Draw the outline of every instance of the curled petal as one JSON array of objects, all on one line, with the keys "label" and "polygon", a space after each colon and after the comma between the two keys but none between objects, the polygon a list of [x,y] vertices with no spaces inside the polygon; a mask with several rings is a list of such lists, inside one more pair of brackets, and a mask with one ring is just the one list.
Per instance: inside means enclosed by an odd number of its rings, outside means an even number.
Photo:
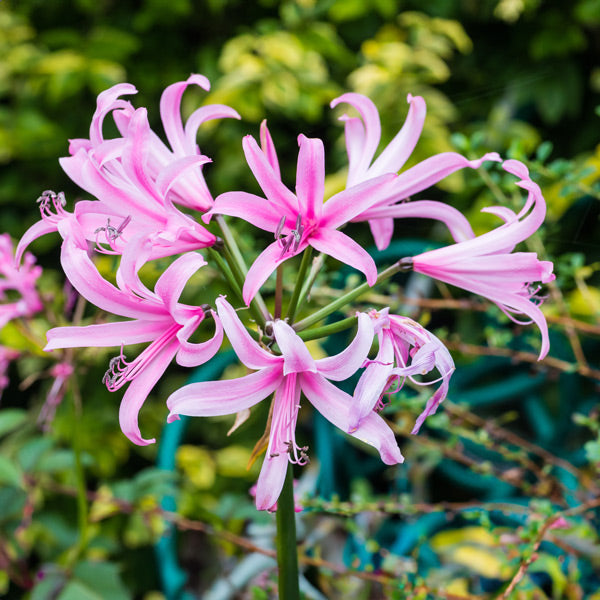
[{"label": "curled petal", "polygon": [[424,99],[419,96],[412,97],[409,93],[407,100],[410,106],[407,117],[403,126],[397,134],[380,155],[373,163],[369,170],[369,175],[374,176],[385,173],[392,172],[396,173],[400,170],[412,153],[422,132],[426,114],[426,105]]},{"label": "curled petal", "polygon": [[219,297],[216,301],[217,310],[228,339],[240,361],[249,368],[254,369],[258,369],[283,363],[283,358],[275,356],[261,347],[250,335],[242,323],[233,307],[226,301],[224,297]]},{"label": "curled petal", "polygon": [[333,356],[320,359],[316,361],[318,372],[329,380],[337,381],[341,381],[348,378],[352,375],[360,368],[367,356],[373,342],[374,333],[372,321],[366,313],[358,313],[358,328],[356,336],[347,348],[341,352]]},{"label": "curled petal", "polygon": [[355,118],[351,119],[344,115],[342,119],[352,124],[346,127],[346,140],[349,162],[349,180],[348,185],[352,185],[351,180],[355,183],[365,174],[376,152],[381,136],[381,126],[378,112],[373,102],[366,96],[355,93],[346,93],[332,101],[329,105],[333,108],[341,103],[348,103],[358,111],[363,123]]},{"label": "curled petal", "polygon": [[378,450],[384,463],[389,465],[404,462],[403,458],[392,431],[382,418],[374,412],[370,412],[361,422],[358,428],[353,431],[350,425],[349,408],[353,400],[350,396],[330,383],[318,374],[305,373],[299,376],[303,392],[316,409],[328,420],[337,427]]},{"label": "curled petal", "polygon": [[284,375],[306,371],[316,372],[317,370],[314,360],[308,351],[304,343],[292,328],[284,321],[277,319],[272,324],[275,339],[281,350],[283,358],[283,371]]},{"label": "curled petal", "polygon": [[177,351],[179,346],[177,340],[173,339],[159,351],[153,359],[139,373],[131,382],[122,399],[119,412],[119,420],[122,431],[132,442],[138,445],[147,445],[155,442],[155,439],[142,439],[138,423],[138,414],[149,393],[163,375],[166,369]]},{"label": "curled petal", "polygon": [[161,274],[155,286],[155,292],[163,301],[171,314],[174,314],[178,300],[185,286],[192,275],[203,266],[207,264],[204,258],[198,252],[188,252],[177,259]]},{"label": "curled petal", "polygon": [[201,343],[192,343],[187,340],[199,324],[200,318],[196,320],[192,319],[183,328],[178,331],[177,336],[180,346],[179,350],[176,357],[176,362],[180,365],[186,367],[195,367],[205,363],[213,357],[218,351],[222,344],[223,336],[223,326],[217,314],[213,311],[211,311],[215,324],[215,333],[211,339]]},{"label": "curled petal", "polygon": [[194,84],[199,86],[207,91],[210,90],[210,84],[207,78],[202,75],[194,74],[189,77],[185,82],[178,82],[167,87],[162,94],[160,102],[160,113],[166,135],[170,145],[176,155],[195,154],[195,142],[190,150],[188,145],[183,127],[181,113],[181,99],[184,92],[188,85]]}]

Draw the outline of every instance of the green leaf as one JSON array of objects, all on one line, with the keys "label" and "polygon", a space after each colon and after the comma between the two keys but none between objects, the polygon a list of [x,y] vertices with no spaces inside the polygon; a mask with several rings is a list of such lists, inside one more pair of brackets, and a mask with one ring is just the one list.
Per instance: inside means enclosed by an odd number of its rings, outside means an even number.
[{"label": "green leaf", "polygon": [[[118,600],[129,600],[131,596],[121,579],[118,565],[106,562],[82,561],[75,566],[74,573],[74,578],[84,586],[95,592],[99,596],[95,596],[103,599]],[[74,600],[79,597],[73,597]]]},{"label": "green leaf", "polygon": [[0,437],[16,429],[24,423],[27,419],[27,411],[16,408],[9,408],[0,411]]},{"label": "green leaf", "polygon": [[22,479],[21,478],[22,474],[14,463],[4,455],[0,455],[0,484],[9,485],[17,487],[21,486]]}]

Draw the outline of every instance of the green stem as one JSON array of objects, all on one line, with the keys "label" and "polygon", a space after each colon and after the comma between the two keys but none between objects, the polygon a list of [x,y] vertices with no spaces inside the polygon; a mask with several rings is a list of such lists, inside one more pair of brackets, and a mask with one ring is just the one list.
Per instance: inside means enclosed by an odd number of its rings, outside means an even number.
[{"label": "green stem", "polygon": [[291,300],[288,307],[287,318],[289,323],[292,324],[298,307],[298,302],[308,267],[311,261],[312,255],[312,248],[309,246],[303,253],[301,262],[297,276],[296,282]]},{"label": "green stem", "polygon": [[[248,269],[234,236],[229,228],[222,215],[217,215],[215,218],[221,230],[227,253],[229,254],[228,261],[233,272],[241,287],[243,286]],[[264,328],[266,321],[270,320],[271,316],[261,295],[258,291],[251,302],[251,306],[256,306],[255,315],[260,326]]]},{"label": "green stem", "polygon": [[324,326],[303,331],[298,334],[303,341],[308,341],[322,338],[345,330],[355,325],[357,321],[357,316],[349,317]]},{"label": "green stem", "polygon": [[274,311],[273,313],[274,319],[280,319],[282,312],[282,305],[283,283],[283,263],[277,266],[276,273],[276,279],[275,302]]},{"label": "green stem", "polygon": [[[342,308],[364,293],[368,292],[373,286],[369,286],[366,282],[347,293],[294,325],[294,329],[298,332],[306,329],[322,320],[334,312]],[[382,271],[378,276],[374,286],[389,278],[400,271],[408,269],[408,263],[403,263],[404,258]]]},{"label": "green stem", "polygon": [[240,301],[242,298],[242,292],[240,287],[227,262],[217,251],[212,248],[208,248],[209,256],[214,260],[230,287],[233,293],[237,295]]},{"label": "green stem", "polygon": [[301,305],[303,304],[310,291],[319,272],[323,265],[325,257],[324,253],[320,253],[317,257],[314,258],[312,262],[310,271],[306,280],[302,287],[298,304]]},{"label": "green stem", "polygon": [[281,493],[277,502],[276,520],[277,524],[277,558],[279,573],[279,598],[287,600],[300,600],[299,584],[298,560],[293,489],[293,469],[292,464],[288,463],[287,473]]},{"label": "green stem", "polygon": [[88,530],[88,512],[87,489],[85,474],[81,458],[82,454],[81,448],[80,429],[80,425],[82,409],[81,404],[81,399],[78,387],[74,380],[71,385],[73,402],[74,418],[75,425],[72,435],[72,444],[74,456],[77,497],[76,495],[77,505],[78,528],[80,536],[77,547],[75,558],[81,557],[87,548],[89,535]]}]

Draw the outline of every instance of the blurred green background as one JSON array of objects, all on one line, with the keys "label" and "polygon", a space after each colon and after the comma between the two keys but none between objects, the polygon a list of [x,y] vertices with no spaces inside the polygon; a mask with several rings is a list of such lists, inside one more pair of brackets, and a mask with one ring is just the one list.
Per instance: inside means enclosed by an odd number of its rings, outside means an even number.
[{"label": "blurred green background", "polygon": [[[465,307],[457,290],[429,287],[415,305],[402,304],[400,294],[414,283],[398,278],[384,294],[447,341],[458,363],[448,403],[416,439],[406,435],[411,415],[419,413],[423,397],[406,390],[387,411],[398,425],[407,464],[390,473],[358,451],[350,469],[347,441],[318,421],[302,423],[302,435],[315,441],[315,458],[304,516],[305,548],[306,597],[405,598],[594,598],[599,586],[598,514],[594,510],[600,452],[598,402],[599,369],[600,265],[600,0],[521,0],[261,0],[136,0],[1,0],[0,7],[0,227],[16,239],[39,217],[35,200],[44,189],[64,190],[70,205],[83,193],[64,175],[56,159],[68,153],[68,139],[87,136],[98,92],[125,80],[139,89],[133,105],[148,107],[151,126],[161,134],[158,104],[163,88],[198,71],[211,79],[212,92],[187,91],[182,109],[186,115],[201,103],[228,103],[243,117],[200,130],[199,145],[215,161],[204,170],[214,195],[231,189],[257,189],[241,151],[241,138],[267,117],[288,185],[294,182],[298,132],[325,139],[329,192],[341,189],[345,183],[343,130],[328,102],[347,90],[367,94],[380,109],[384,141],[391,139],[405,121],[407,93],[423,95],[429,107],[424,131],[409,165],[441,151],[456,150],[473,159],[489,150],[527,162],[548,203],[548,220],[528,248],[556,264],[557,281],[545,306],[552,333],[551,358],[536,365],[537,331],[513,326],[498,310],[475,302]],[[255,556],[222,531],[255,540],[271,536],[272,516],[255,513],[248,491],[257,471],[244,468],[266,417],[260,412],[228,439],[229,419],[193,422],[186,438],[163,451],[163,466],[171,461],[174,471],[156,468],[157,447],[135,448],[120,433],[117,421],[118,394],[110,395],[100,383],[109,354],[92,349],[77,353],[82,406],[71,389],[46,434],[35,423],[51,381],[46,373],[53,360],[41,351],[49,323],[65,323],[57,236],[46,236],[32,247],[46,269],[41,286],[50,308],[27,325],[11,323],[0,332],[0,343],[22,351],[0,405],[0,593],[11,599],[164,598],[274,598],[272,564],[258,581],[243,557]],[[503,198],[520,205],[500,172],[453,175],[425,197],[450,201],[465,212],[478,233],[496,224],[478,210]],[[166,413],[163,399],[190,375],[173,367],[141,415],[142,430],[160,437]],[[434,238],[449,241],[428,223],[398,223],[393,251],[400,253]],[[177,498],[180,538],[163,538],[156,564],[152,547],[169,526],[160,502],[163,497]],[[540,529],[558,511],[574,511],[567,531],[541,543]],[[517,590],[508,589],[516,573],[534,551],[540,557],[518,582]],[[221,579],[230,577],[229,594],[208,596]],[[247,574],[239,591],[230,587],[233,572]],[[346,574],[337,577],[321,560],[343,565]],[[252,231],[240,231],[241,244],[251,249]],[[356,281],[342,272],[337,285],[351,287]],[[351,569],[383,577],[353,577]]]}]

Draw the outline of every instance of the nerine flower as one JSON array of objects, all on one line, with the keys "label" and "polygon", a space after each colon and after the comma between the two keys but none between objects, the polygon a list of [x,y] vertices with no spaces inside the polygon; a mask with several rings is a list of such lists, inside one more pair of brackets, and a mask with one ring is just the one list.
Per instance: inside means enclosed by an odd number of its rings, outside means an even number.
[{"label": "nerine flower", "polygon": [[368,316],[360,313],[358,331],[352,343],[342,352],[334,356],[316,360],[312,358],[304,343],[284,320],[276,320],[271,323],[274,339],[281,351],[281,356],[273,355],[252,339],[229,303],[223,297],[216,300],[219,315],[228,338],[241,362],[256,372],[238,379],[195,383],[182,387],[168,398],[167,403],[170,410],[169,421],[175,420],[179,415],[202,416],[213,416],[237,413],[256,404],[274,392],[269,443],[257,485],[256,504],[258,509],[271,509],[277,500],[283,485],[288,463],[305,464],[308,460],[305,447],[300,446],[296,440],[295,431],[302,393],[320,413],[337,427],[377,449],[384,463],[393,464],[404,461],[392,432],[381,417],[372,411],[362,420],[357,428],[351,428],[351,397],[329,382],[345,380],[358,369],[366,357],[373,339],[373,325]]},{"label": "nerine flower", "polygon": [[[111,392],[129,384],[121,403],[119,417],[121,428],[126,436],[136,444],[145,445],[155,442],[141,437],[138,422],[138,413],[146,398],[175,356],[179,365],[191,367],[204,363],[218,351],[222,341],[222,326],[214,312],[215,330],[214,337],[203,343],[192,343],[187,341],[207,315],[204,308],[182,304],[178,301],[187,280],[207,262],[197,253],[188,253],[175,260],[160,276],[152,293],[139,279],[135,265],[127,272],[121,267],[117,275],[118,288],[102,278],[88,255],[86,248],[77,244],[74,237],[67,236],[63,244],[63,267],[68,278],[77,291],[90,302],[103,310],[131,320],[83,326],[59,327],[47,331],[48,343],[44,350],[87,346],[100,347],[121,346],[120,354],[112,359],[103,381]],[[123,351],[123,345],[150,342],[135,360],[128,361]]]},{"label": "nerine flower", "polygon": [[[24,258],[23,265],[19,269],[15,264],[15,259],[13,255],[13,244],[9,234],[0,234],[0,329],[13,319],[32,315],[41,310],[43,306],[36,287],[37,281],[42,273],[42,268],[35,264],[35,257],[31,254],[27,253]],[[13,301],[7,301],[6,291],[10,291],[18,293],[20,297]]]},{"label": "nerine flower", "polygon": [[242,142],[247,161],[266,198],[240,191],[224,193],[217,197],[211,213],[240,217],[260,228],[274,233],[276,239],[258,257],[249,270],[243,289],[243,299],[248,304],[261,286],[278,265],[303,251],[309,246],[354,267],[364,273],[370,286],[375,283],[377,272],[373,259],[360,245],[337,229],[388,194],[386,190],[394,175],[383,175],[347,189],[333,196],[324,203],[324,148],[321,139],[310,139],[301,134],[298,138],[299,150],[296,179],[296,194],[292,193],[281,181],[276,153],[267,127],[264,121],[261,127],[262,150],[252,136],[246,136]]},{"label": "nerine flower", "polygon": [[[452,357],[441,341],[434,335],[409,318],[389,313],[389,307],[378,311],[370,311],[369,316],[373,321],[379,344],[379,349],[376,358],[366,362],[366,367],[355,389],[354,400],[351,410],[351,425],[358,427],[360,423],[371,411],[382,409],[385,405],[383,397],[386,393],[393,393],[399,390],[407,377],[416,385],[429,385],[440,382],[438,389],[427,401],[425,409],[418,418],[412,431],[415,435],[428,415],[434,414],[448,392],[450,377],[455,369]],[[427,374],[435,369],[439,372],[439,378],[433,381],[421,382],[413,377]]]},{"label": "nerine flower", "polygon": [[[150,129],[146,108],[134,109],[129,102],[121,99],[121,95],[137,93],[131,84],[118,84],[100,94],[90,128],[90,138],[71,140],[70,155],[59,160],[66,174],[79,186],[98,200],[77,202],[73,214],[64,210],[64,196],[44,192],[39,200],[43,220],[35,224],[24,235],[20,245],[21,251],[36,238],[58,229],[58,223],[65,219],[73,219],[86,239],[94,244],[98,252],[124,255],[124,260],[132,260],[146,240],[150,240],[152,248],[149,258],[153,259],[210,246],[216,241],[216,237],[195,220],[177,208],[176,203],[203,212],[212,206],[213,200],[200,169],[211,159],[201,154],[196,142],[197,128],[208,120],[226,117],[239,118],[237,111],[222,105],[210,105],[197,109],[183,126],[180,110],[181,96],[188,85],[195,84],[207,90],[210,86],[208,80],[200,75],[193,75],[185,82],[179,82],[166,88],[161,98],[160,113],[170,148]],[[105,117],[112,114],[122,137],[104,139],[102,130]]]},{"label": "nerine flower", "polygon": [[[355,222],[368,221],[377,247],[380,251],[388,247],[393,234],[394,218],[424,218],[442,221],[448,228],[455,241],[461,241],[475,237],[472,229],[464,215],[454,208],[441,202],[428,200],[408,201],[410,196],[426,189],[458,170],[466,167],[477,168],[485,161],[500,161],[498,153],[488,153],[478,160],[470,161],[457,153],[445,152],[431,157],[401,173],[387,189],[388,195],[375,201],[351,219]],[[340,118],[345,124],[345,137],[349,164],[347,187],[351,187],[387,173],[397,173],[404,165],[414,149],[422,131],[427,107],[422,97],[408,95],[409,111],[403,127],[378,157],[374,160],[381,136],[381,124],[377,109],[370,99],[358,93],[346,93],[330,102],[332,108],[342,103],[351,104],[358,112],[360,117],[349,117],[345,114]]]},{"label": "nerine flower", "polygon": [[522,323],[515,316],[524,315],[530,319],[524,323],[535,322],[543,336],[539,358],[544,358],[549,350],[549,342],[547,324],[539,305],[542,299],[537,296],[540,286],[535,282],[548,283],[554,279],[552,262],[539,260],[535,252],[513,252],[515,246],[537,231],[545,217],[546,205],[539,186],[530,179],[527,167],[517,160],[506,160],[502,166],[508,172],[520,178],[517,185],[528,192],[528,198],[522,210],[517,214],[506,207],[493,207],[484,210],[502,218],[505,222],[495,229],[473,239],[424,253],[408,259],[403,259],[406,267],[485,297],[494,302],[513,322]]},{"label": "nerine flower", "polygon": [[[213,200],[202,173],[202,167],[209,159],[201,154],[195,138],[199,127],[207,121],[223,118],[241,118],[233,108],[218,104],[200,107],[191,114],[184,125],[181,116],[181,99],[188,85],[197,85],[206,91],[210,90],[210,83],[205,76],[193,73],[187,80],[170,85],[163,92],[160,102],[160,114],[165,134],[169,145],[164,144],[158,135],[148,127],[146,109],[136,109],[120,96],[136,94],[137,90],[133,85],[125,83],[115,85],[99,95],[96,109],[90,127],[90,138],[72,140],[70,146],[71,157],[62,158],[60,162],[65,172],[79,184],[78,162],[76,158],[82,151],[91,157],[102,175],[114,183],[128,178],[143,187],[149,182],[153,182],[169,201],[203,212],[212,206]],[[136,173],[132,173],[131,168],[123,169],[120,163],[127,138],[133,135],[142,136],[143,143],[140,151],[143,155],[143,162],[135,164]],[[102,131],[104,120],[108,114],[112,115],[122,137],[105,140]]]}]

